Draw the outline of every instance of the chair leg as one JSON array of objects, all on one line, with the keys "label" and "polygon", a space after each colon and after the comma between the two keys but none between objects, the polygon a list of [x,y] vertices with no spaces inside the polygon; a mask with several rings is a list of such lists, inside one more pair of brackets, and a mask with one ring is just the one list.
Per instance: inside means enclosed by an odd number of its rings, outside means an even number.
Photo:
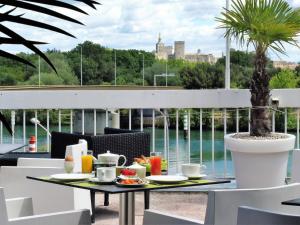
[{"label": "chair leg", "polygon": [[95,223],[95,193],[94,191],[90,191],[91,203],[91,222],[94,223]]},{"label": "chair leg", "polygon": [[151,191],[148,190],[144,191],[144,204],[145,210],[149,209],[150,207],[150,192]]},{"label": "chair leg", "polygon": [[109,194],[108,193],[104,193],[104,206],[109,206]]}]

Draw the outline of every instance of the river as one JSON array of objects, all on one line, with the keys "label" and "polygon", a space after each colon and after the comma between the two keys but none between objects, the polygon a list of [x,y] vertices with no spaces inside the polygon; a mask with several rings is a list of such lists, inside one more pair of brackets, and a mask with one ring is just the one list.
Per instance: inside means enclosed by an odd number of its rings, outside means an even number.
[{"label": "river", "polygon": [[[224,138],[223,140],[224,133],[221,131],[215,131],[214,145],[215,153],[215,174],[220,177],[224,176],[225,161],[224,160]],[[209,174],[213,174],[212,159],[212,135],[211,130],[207,131],[203,131],[203,164],[207,167],[205,173]],[[191,163],[200,163],[200,130],[191,130]],[[183,131],[179,131],[179,155],[180,163],[188,162],[188,141],[184,139]],[[175,169],[176,167],[175,158],[176,160],[176,131],[171,128],[169,132],[170,136],[169,142],[170,150],[170,163],[172,168]],[[164,129],[156,128],[155,132],[156,140],[155,147],[157,151],[164,152]],[[45,150],[47,141],[46,136],[46,132],[39,128],[38,129],[38,148],[41,150]],[[15,129],[15,143],[23,143],[23,130],[22,126],[17,125]],[[231,156],[229,151],[227,151],[227,169],[226,176],[233,176],[233,165],[231,160]],[[31,135],[34,135],[34,126],[26,126],[26,136],[28,140]],[[12,139],[4,129],[3,138],[3,143],[11,143]],[[62,131],[68,132],[70,131],[69,126],[62,126]],[[58,126],[51,126],[49,130],[58,130]],[[152,135],[152,128],[145,128],[145,131],[150,133]],[[151,150],[152,148],[152,138],[151,140]],[[291,166],[289,162],[289,172]]]}]

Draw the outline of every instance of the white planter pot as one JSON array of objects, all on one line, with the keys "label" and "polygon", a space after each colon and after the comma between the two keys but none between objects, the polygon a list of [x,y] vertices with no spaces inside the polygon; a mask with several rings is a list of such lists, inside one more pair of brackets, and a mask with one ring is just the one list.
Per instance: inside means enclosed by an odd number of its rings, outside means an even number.
[{"label": "white planter pot", "polygon": [[226,148],[231,151],[234,164],[235,173],[237,185],[238,188],[260,188],[278,186],[283,185],[287,174],[288,152],[294,149],[295,143],[295,136],[286,134],[288,138],[269,140],[252,140],[233,138],[233,134],[229,134],[224,137]]}]

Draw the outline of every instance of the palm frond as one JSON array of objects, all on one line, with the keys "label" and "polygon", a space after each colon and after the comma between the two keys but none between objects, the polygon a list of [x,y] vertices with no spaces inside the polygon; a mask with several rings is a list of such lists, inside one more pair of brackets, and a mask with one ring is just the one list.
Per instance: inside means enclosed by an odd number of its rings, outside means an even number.
[{"label": "palm frond", "polygon": [[[40,28],[75,38],[75,36],[64,30],[56,26],[52,26],[41,21],[23,17],[25,13],[18,15],[12,15],[15,11],[17,9],[39,13],[53,17],[57,19],[69,22],[83,25],[81,22],[71,17],[65,15],[56,11],[58,8],[62,8],[70,10],[76,12],[80,13],[87,14],[84,10],[73,4],[64,2],[59,0],[0,0],[0,8],[7,7],[14,7],[12,8],[0,13],[0,22],[7,22]],[[1,23],[0,26],[0,32],[8,37],[7,39],[3,38],[0,38],[0,44],[15,44],[22,45],[31,50],[45,60],[53,69],[57,74],[57,72],[54,66],[44,53],[39,50],[35,45],[42,44],[43,42],[28,40],[20,35],[15,31],[13,26],[8,26]],[[73,2],[80,2],[89,6],[92,8],[96,9],[96,5],[101,4],[94,0],[73,0]],[[34,67],[35,67],[32,63],[28,63],[25,59],[24,61],[20,60],[20,57],[13,57],[7,51],[5,55],[3,50],[1,56],[10,58]],[[50,6],[55,8],[52,9],[46,8]]]},{"label": "palm frond", "polygon": [[[57,19],[69,22],[83,25],[81,22],[73,18],[58,12],[54,9],[48,9],[47,6],[66,9],[76,12],[80,13],[87,14],[85,11],[76,6],[72,4],[57,0],[0,0],[0,9],[5,12],[0,12],[0,32],[7,37],[0,37],[0,44],[22,45],[29,49],[38,55],[46,61],[53,69],[57,73],[55,67],[47,57],[36,45],[45,44],[45,42],[29,40],[23,37],[15,31],[13,26],[4,25],[3,22],[7,22],[29,26],[37,28],[40,28],[72,37],[75,37],[68,32],[58,27],[47,24],[41,21],[35,20],[28,18],[24,18],[25,12],[35,12],[53,17]],[[2,50],[0,48],[0,57],[4,57],[30,66],[35,67],[31,62],[18,56]],[[73,0],[73,2],[80,2],[87,5],[92,8],[96,9],[96,5],[101,4],[94,0]],[[12,134],[12,130],[8,122],[2,113],[0,113],[0,120],[8,130],[10,134]],[[16,15],[12,15],[17,9],[24,10],[24,13]],[[2,10],[6,7],[13,7],[9,9],[5,10],[7,11]]]},{"label": "palm frond", "polygon": [[269,47],[275,51],[283,54],[285,50],[282,43],[286,43],[298,46],[296,37],[300,31],[300,9],[294,9],[289,5],[287,1],[283,0],[236,0],[232,2],[232,9],[228,10],[226,8],[221,14],[222,16],[215,19],[220,23],[219,28],[226,29],[224,36],[232,38],[242,45],[246,45],[253,44],[255,48],[258,46],[266,51]]}]

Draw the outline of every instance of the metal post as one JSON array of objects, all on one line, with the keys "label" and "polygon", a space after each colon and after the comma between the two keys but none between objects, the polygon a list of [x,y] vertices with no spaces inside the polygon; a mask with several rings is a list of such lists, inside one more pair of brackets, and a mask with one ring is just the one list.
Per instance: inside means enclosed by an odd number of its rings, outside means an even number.
[{"label": "metal post", "polygon": [[106,120],[105,125],[107,128],[109,125],[109,120],[108,109],[106,109],[105,118],[105,122]]},{"label": "metal post", "polygon": [[86,134],[85,133],[85,112],[83,108],[82,110],[82,135]]},{"label": "metal post", "polygon": [[[36,144],[36,149],[38,149],[38,130],[37,123],[35,123],[35,130]],[[37,115],[37,110],[35,110],[35,119],[37,122],[38,117],[37,119],[38,116]]]},{"label": "metal post", "polygon": [[287,128],[288,122],[288,110],[289,109],[285,108],[285,122],[284,126],[285,124],[284,128],[284,132],[287,133],[287,130],[288,126]]},{"label": "metal post", "polygon": [[204,110],[200,109],[200,162],[201,166],[203,162],[203,111]]},{"label": "metal post", "polygon": [[276,113],[275,115],[275,110],[273,110],[272,113],[272,132],[275,133],[276,129],[275,119],[276,117],[275,118]]},{"label": "metal post", "polygon": [[212,167],[213,175],[215,175],[215,111],[216,110],[212,109],[212,126],[211,124],[212,128]]},{"label": "metal post", "polygon": [[191,163],[191,112],[192,111],[188,110],[188,162]]},{"label": "metal post", "polygon": [[39,66],[38,67],[39,71],[38,76],[39,88],[41,84],[41,66],[40,55],[39,57],[39,62],[38,60]]},{"label": "metal post", "polygon": [[177,108],[176,113],[176,172],[179,173],[179,111]]},{"label": "metal post", "polygon": [[143,79],[143,86],[145,86],[145,55],[143,54],[142,53],[143,57],[143,73],[142,71]]},{"label": "metal post", "polygon": [[70,133],[73,133],[73,110],[70,110]]},{"label": "metal post", "polygon": [[[26,138],[26,112],[27,111],[23,110],[23,144],[25,145],[27,141]],[[26,149],[24,146],[24,151],[25,153]]]},{"label": "metal post", "polygon": [[239,133],[239,110],[237,107],[236,112],[236,133]]},{"label": "metal post", "polygon": [[166,61],[166,87],[168,87],[168,61]]},{"label": "metal post", "polygon": [[94,109],[94,134],[96,137],[97,133],[97,111],[98,110]]},{"label": "metal post", "polygon": [[115,64],[114,76],[115,80],[114,84],[116,87],[117,83],[117,63],[116,54],[116,50],[114,50]]},{"label": "metal post", "polygon": [[131,193],[122,193],[120,194],[119,207],[119,225],[134,225],[135,223],[135,193],[133,192],[129,192]]},{"label": "metal post", "polygon": [[82,87],[83,83],[83,60],[82,49],[82,45],[81,48],[81,57],[80,72],[80,78],[81,76],[80,80],[81,82],[80,83]]},{"label": "metal post", "polygon": [[132,111],[133,110],[129,109],[129,116],[128,114],[129,118],[129,130],[133,129],[132,128]]},{"label": "metal post", "polygon": [[[230,89],[230,48],[231,42],[230,37],[227,37],[226,40],[226,63],[225,80],[225,89]],[[229,10],[230,8],[230,0],[226,0],[226,9]]]},{"label": "metal post", "polygon": [[58,110],[58,129],[60,133],[61,131],[61,110]]},{"label": "metal post", "polygon": [[[227,150],[225,144],[224,145],[224,178],[226,178],[227,174]],[[227,109],[224,109],[224,137],[227,133]]]},{"label": "metal post", "polygon": [[12,144],[16,143],[15,142],[15,114],[16,114],[14,110],[12,111],[11,112],[11,121],[12,135]]},{"label": "metal post", "polygon": [[155,136],[155,111],[153,108],[152,113],[152,152],[155,152],[155,139],[156,141]]},{"label": "metal post", "polygon": [[144,118],[143,113],[143,109],[141,109],[140,112],[140,129],[142,132],[144,127],[143,120]]},{"label": "metal post", "polygon": [[297,149],[299,149],[299,143],[300,145],[299,141],[300,137],[299,138],[300,133],[299,135],[300,120],[299,122],[300,118],[300,112],[298,108],[297,111]]},{"label": "metal post", "polygon": [[[3,143],[3,124],[4,123],[0,122],[0,132],[1,134],[0,139],[1,137],[0,142],[2,145]],[[1,112],[2,114],[2,111]]]},{"label": "metal post", "polygon": [[[47,131],[51,132],[50,131],[50,121],[49,117],[50,119],[49,110],[47,110],[47,119],[46,117],[47,123]],[[48,132],[46,132],[47,134],[46,133],[47,137],[47,152],[50,152],[50,137]]]}]

